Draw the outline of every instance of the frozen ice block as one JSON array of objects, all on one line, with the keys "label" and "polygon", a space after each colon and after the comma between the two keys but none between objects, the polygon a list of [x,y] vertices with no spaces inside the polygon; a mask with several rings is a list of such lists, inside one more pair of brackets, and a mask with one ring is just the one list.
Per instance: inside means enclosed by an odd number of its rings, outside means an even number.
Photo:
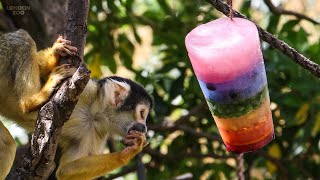
[{"label": "frozen ice block", "polygon": [[259,36],[255,25],[251,22],[247,20],[234,17],[232,21],[228,18],[221,18],[196,27],[188,34],[185,41],[189,57],[203,93],[205,97],[223,140],[228,150],[238,153],[248,152],[256,150],[261,148],[270,142],[274,137],[273,125],[271,112],[269,106],[270,105],[266,74],[262,54],[260,48]]}]

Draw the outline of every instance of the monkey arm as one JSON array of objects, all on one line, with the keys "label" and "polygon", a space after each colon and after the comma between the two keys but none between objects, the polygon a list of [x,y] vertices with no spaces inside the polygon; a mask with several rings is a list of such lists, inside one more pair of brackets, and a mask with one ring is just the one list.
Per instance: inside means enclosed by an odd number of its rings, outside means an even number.
[{"label": "monkey arm", "polygon": [[40,73],[40,77],[47,77],[54,68],[58,65],[59,61],[59,56],[55,55],[54,56],[53,48],[48,48],[37,52],[36,57],[35,56],[37,63],[38,61]]},{"label": "monkey arm", "polygon": [[125,141],[129,144],[132,144],[120,152],[113,153],[100,155],[87,156],[73,161],[60,164],[58,169],[56,175],[59,180],[64,180],[93,179],[103,175],[115,169],[125,165],[137,154],[141,151],[144,145],[146,144],[144,134],[136,132],[129,134]]},{"label": "monkey arm", "polygon": [[54,69],[49,76],[49,77],[45,84],[39,92],[30,96],[25,97],[21,99],[20,104],[21,110],[25,113],[33,111],[40,108],[43,104],[47,102],[49,98],[55,89],[62,80],[73,75],[76,70],[76,69],[72,67],[69,65],[64,64],[64,65],[59,66]]},{"label": "monkey arm", "polygon": [[76,47],[71,46],[71,42],[64,39],[60,36],[54,44],[52,48],[49,48],[38,52],[34,55],[35,61],[38,63],[40,72],[40,78],[47,81],[38,93],[30,95],[30,94],[22,98],[20,102],[20,106],[23,112],[30,112],[38,109],[46,102],[47,102],[54,90],[62,80],[68,77],[72,76],[76,69],[68,65],[64,65],[58,66],[60,56],[74,55],[77,51]]},{"label": "monkey arm", "polygon": [[40,71],[40,75],[42,78],[48,76],[53,69],[58,65],[60,57],[63,57],[69,55],[75,55],[77,51],[77,48],[71,45],[71,41],[65,39],[64,40],[62,36],[59,36],[59,37],[56,41],[51,48],[48,48],[44,50],[38,51],[36,57],[37,61],[39,64]]},{"label": "monkey arm", "polygon": [[60,165],[58,170],[57,173],[57,178],[60,180],[66,180],[91,179],[104,175],[104,174],[124,165],[125,165],[129,162],[123,157],[122,152],[117,152],[115,153],[105,154],[101,155],[97,155],[84,157],[80,159],[63,164]]}]

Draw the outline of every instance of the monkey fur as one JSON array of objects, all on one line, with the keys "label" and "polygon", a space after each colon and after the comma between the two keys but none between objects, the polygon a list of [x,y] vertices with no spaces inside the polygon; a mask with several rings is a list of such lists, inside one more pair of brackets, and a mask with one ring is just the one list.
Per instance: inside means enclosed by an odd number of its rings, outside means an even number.
[{"label": "monkey fur", "polygon": [[[63,126],[59,141],[59,145],[62,149],[62,156],[60,160],[60,164],[56,173],[56,178],[64,180],[77,179],[94,179],[128,163],[146,144],[145,136],[146,128],[146,120],[152,105],[152,99],[142,86],[128,79],[114,76],[98,80],[90,79],[88,83],[80,97],[70,118]],[[71,42],[59,37],[53,47],[42,51],[37,52],[35,43],[27,32],[23,30],[1,35],[0,38],[0,114],[18,124],[29,132],[33,131],[39,108],[46,102],[58,84],[64,79],[70,76],[74,73],[75,69],[67,65],[58,66],[60,56],[72,55],[76,52],[76,48],[71,45]],[[14,139],[0,121],[0,163],[0,180],[4,179],[10,170],[15,156],[15,152],[16,148]],[[108,137],[121,137],[128,146],[120,152],[104,154],[102,152]]]}]

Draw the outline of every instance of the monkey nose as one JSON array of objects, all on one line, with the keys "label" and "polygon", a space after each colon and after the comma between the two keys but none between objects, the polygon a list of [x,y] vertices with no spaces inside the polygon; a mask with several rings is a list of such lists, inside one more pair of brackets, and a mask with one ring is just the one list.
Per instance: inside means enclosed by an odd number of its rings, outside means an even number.
[{"label": "monkey nose", "polygon": [[129,129],[128,133],[129,132],[132,130],[138,131],[144,133],[148,132],[147,131],[147,129],[146,125],[145,125],[141,123],[136,123]]}]

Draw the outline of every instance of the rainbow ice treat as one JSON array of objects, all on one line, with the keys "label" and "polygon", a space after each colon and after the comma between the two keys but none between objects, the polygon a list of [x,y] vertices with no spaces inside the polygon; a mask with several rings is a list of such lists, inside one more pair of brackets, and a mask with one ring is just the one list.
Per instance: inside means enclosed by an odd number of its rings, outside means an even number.
[{"label": "rainbow ice treat", "polygon": [[199,26],[191,31],[186,37],[185,41],[189,57],[203,93],[208,104],[223,140],[228,150],[238,153],[253,151],[261,148],[270,142],[274,137],[273,125],[271,112],[269,106],[270,105],[266,74],[262,54],[260,48],[259,36],[255,25],[251,22],[247,20],[234,17],[232,21],[228,18],[221,18],[214,21]]}]

